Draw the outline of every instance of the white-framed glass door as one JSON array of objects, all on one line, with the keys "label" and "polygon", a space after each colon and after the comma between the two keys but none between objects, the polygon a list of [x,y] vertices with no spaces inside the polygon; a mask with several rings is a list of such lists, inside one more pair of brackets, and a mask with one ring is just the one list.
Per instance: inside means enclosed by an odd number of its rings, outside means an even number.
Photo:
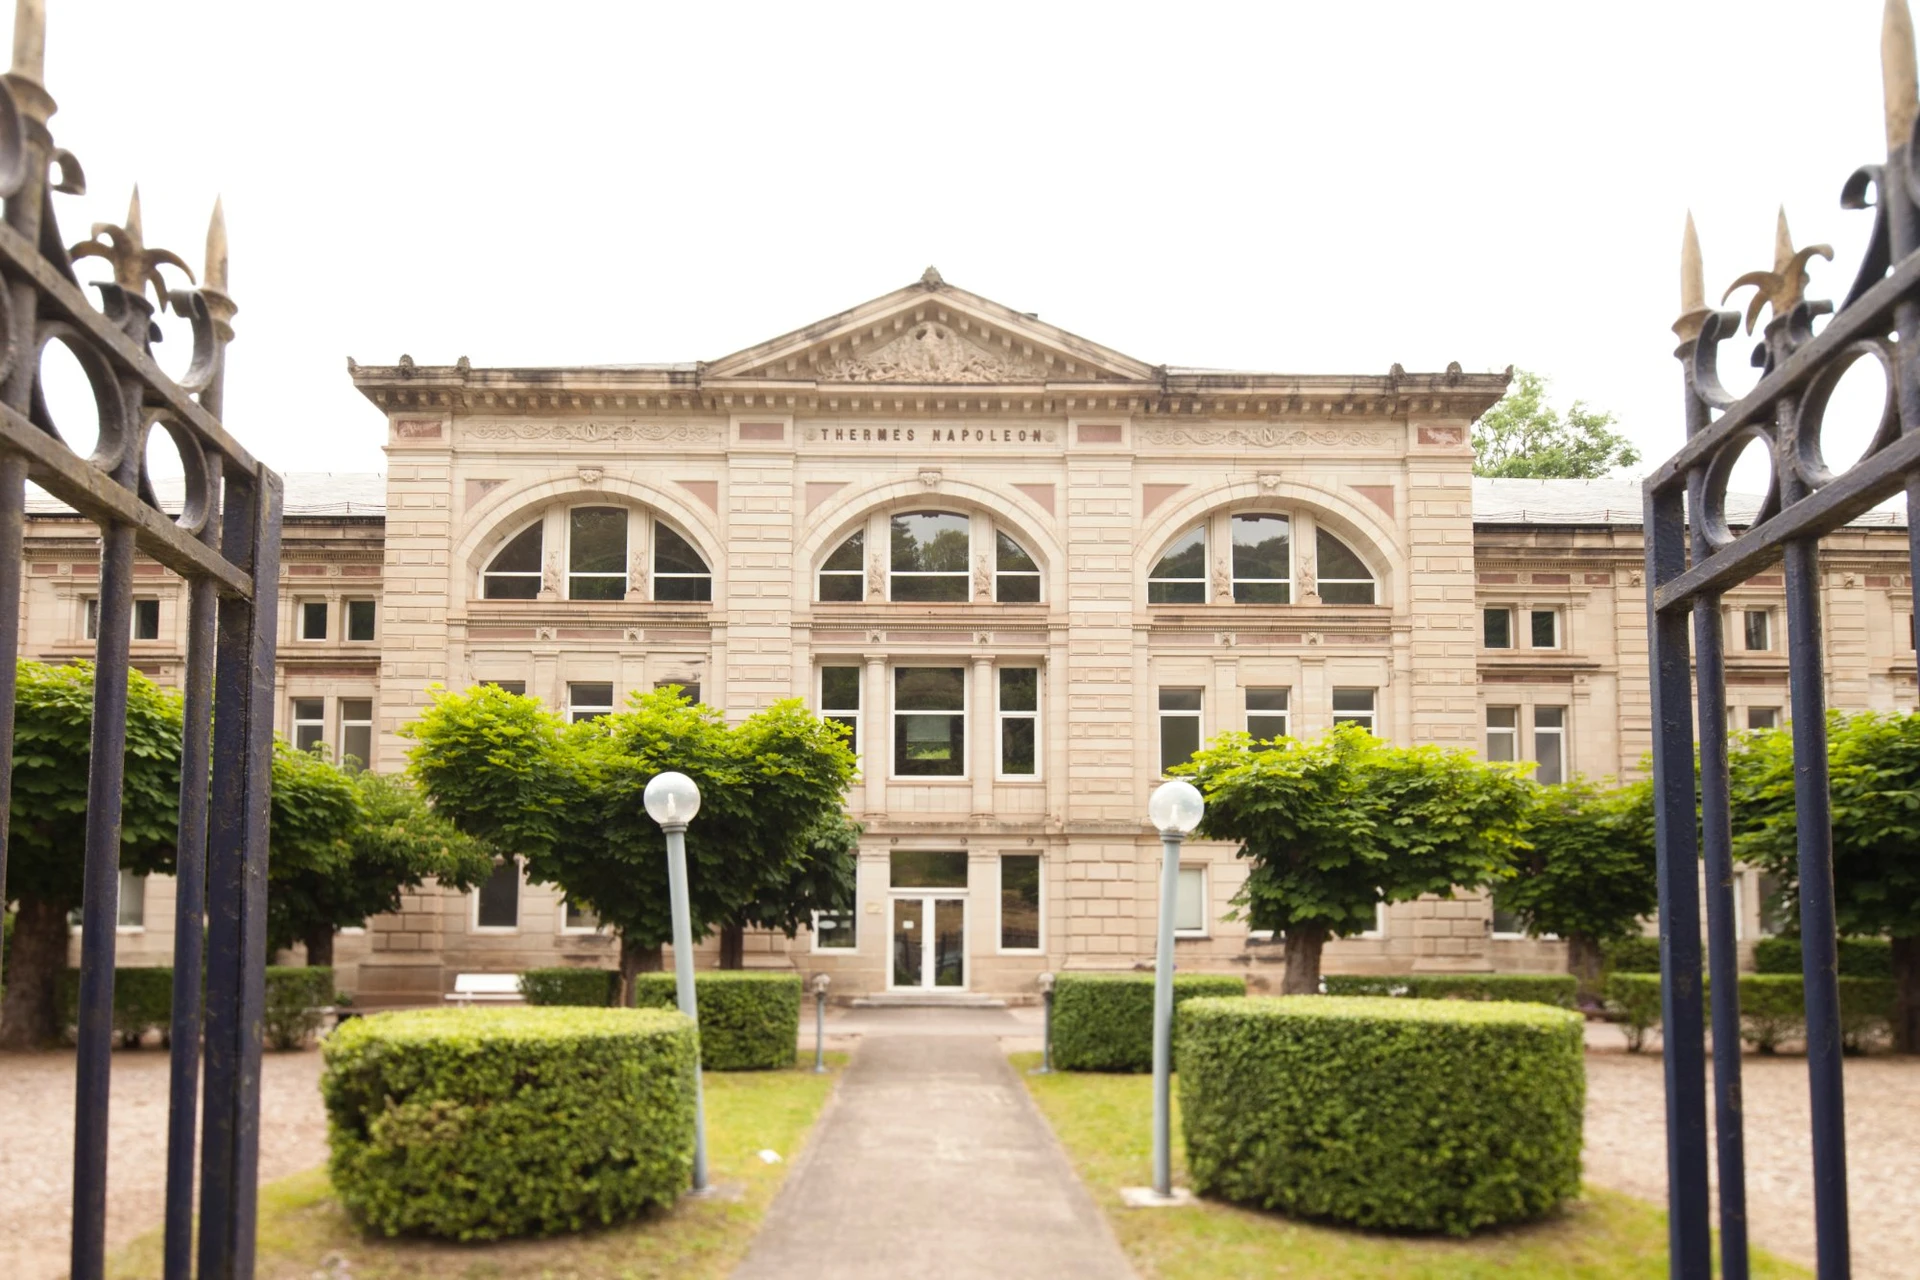
[{"label": "white-framed glass door", "polygon": [[891,899],[889,988],[895,990],[962,991],[966,990],[966,898],[931,896],[896,896]]}]

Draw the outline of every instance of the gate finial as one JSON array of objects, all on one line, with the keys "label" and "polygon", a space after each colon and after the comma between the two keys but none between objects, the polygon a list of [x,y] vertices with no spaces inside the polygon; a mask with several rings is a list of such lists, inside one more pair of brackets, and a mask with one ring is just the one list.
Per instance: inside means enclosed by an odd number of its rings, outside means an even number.
[{"label": "gate finial", "polygon": [[11,74],[38,83],[44,84],[45,40],[45,0],[16,0],[13,54]]},{"label": "gate finial", "polygon": [[1907,145],[1920,111],[1920,76],[1916,75],[1915,40],[1911,15],[1905,0],[1887,0],[1883,17],[1882,54],[1886,125],[1889,153],[1894,154]]},{"label": "gate finial", "polygon": [[1709,310],[1706,304],[1702,255],[1693,217],[1689,209],[1687,214],[1681,256],[1681,314],[1672,327],[1683,343],[1698,337]]}]

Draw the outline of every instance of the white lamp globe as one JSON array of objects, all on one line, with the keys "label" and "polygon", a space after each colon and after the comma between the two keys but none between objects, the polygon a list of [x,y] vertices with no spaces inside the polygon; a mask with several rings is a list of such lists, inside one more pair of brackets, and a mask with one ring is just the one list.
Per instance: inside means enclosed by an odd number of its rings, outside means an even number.
[{"label": "white lamp globe", "polygon": [[1187,835],[1196,828],[1204,813],[1204,801],[1198,789],[1184,780],[1171,780],[1158,787],[1150,798],[1149,807],[1150,822],[1164,835]]},{"label": "white lamp globe", "polygon": [[648,782],[644,794],[644,803],[649,816],[661,826],[686,825],[697,813],[701,803],[698,787],[690,777],[675,771],[659,773]]}]

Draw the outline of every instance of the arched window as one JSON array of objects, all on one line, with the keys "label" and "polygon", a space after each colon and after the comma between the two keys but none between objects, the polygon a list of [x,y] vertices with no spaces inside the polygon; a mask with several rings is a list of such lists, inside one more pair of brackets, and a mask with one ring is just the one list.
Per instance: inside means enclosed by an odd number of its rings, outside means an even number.
[{"label": "arched window", "polygon": [[1232,518],[1232,581],[1233,599],[1235,603],[1286,604],[1291,602],[1291,523],[1285,515],[1263,514],[1235,514]]},{"label": "arched window", "polygon": [[886,599],[902,603],[1039,603],[1043,597],[1043,571],[1037,559],[1020,539],[1000,529],[987,513],[925,510],[901,512],[874,511],[821,561],[815,573],[816,599],[823,603],[860,603],[869,595],[867,548],[885,548],[888,568]]},{"label": "arched window", "polygon": [[482,594],[484,599],[527,600],[538,598],[542,583],[541,567],[543,544],[543,522],[535,521],[508,541],[487,565],[482,576]]},{"label": "arched window", "polygon": [[1041,577],[1038,565],[1021,545],[1004,532],[996,531],[996,565],[994,597],[998,603],[1037,603],[1041,597]]},{"label": "arched window", "polygon": [[819,599],[824,602],[857,602],[863,599],[865,578],[864,559],[864,529],[855,532],[834,551],[823,564],[819,576],[818,591]]},{"label": "arched window", "polygon": [[964,602],[970,598],[971,522],[966,515],[948,512],[914,512],[894,515],[891,519],[891,600],[915,602]]},{"label": "arched window", "polygon": [[1375,581],[1371,572],[1357,554],[1341,540],[1324,528],[1317,529],[1318,594],[1325,604],[1370,605],[1376,603]]},{"label": "arched window", "polygon": [[1148,602],[1152,604],[1202,604],[1206,602],[1206,532],[1204,524],[1190,530],[1174,542],[1150,572],[1148,584]]},{"label": "arched window", "polygon": [[569,511],[568,598],[575,600],[623,600],[628,592],[627,559],[628,510],[621,507],[574,507]]},{"label": "arched window", "polygon": [[654,599],[664,601],[707,602],[712,600],[711,570],[699,553],[686,539],[664,524],[656,521],[654,545]]}]

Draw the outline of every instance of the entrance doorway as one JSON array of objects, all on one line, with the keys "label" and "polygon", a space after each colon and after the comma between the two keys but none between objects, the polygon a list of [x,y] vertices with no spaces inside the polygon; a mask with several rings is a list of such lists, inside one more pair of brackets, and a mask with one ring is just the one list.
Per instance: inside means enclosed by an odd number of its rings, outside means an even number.
[{"label": "entrance doorway", "polygon": [[965,960],[965,898],[930,897],[895,897],[892,901],[892,962],[889,986],[895,989],[964,990],[966,985]]}]

